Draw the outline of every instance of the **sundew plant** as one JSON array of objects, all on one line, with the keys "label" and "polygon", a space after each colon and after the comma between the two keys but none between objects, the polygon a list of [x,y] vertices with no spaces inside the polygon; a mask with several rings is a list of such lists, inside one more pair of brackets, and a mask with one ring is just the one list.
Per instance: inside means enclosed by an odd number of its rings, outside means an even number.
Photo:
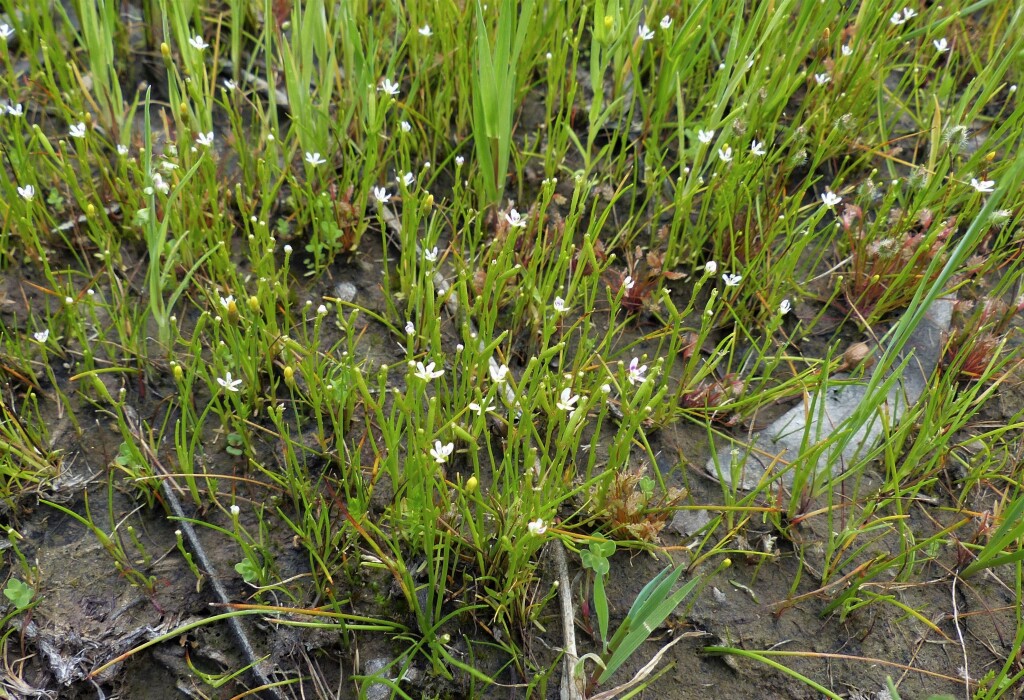
[{"label": "sundew plant", "polygon": [[[0,524],[7,535],[1,685],[11,695],[137,696],[147,663],[200,697],[620,697],[644,691],[687,696],[681,677],[733,697],[809,694],[837,697],[1011,697],[1024,678],[1024,506],[1020,337],[1024,109],[1017,88],[1024,62],[1024,7],[1005,2],[657,1],[96,0],[64,3],[0,1],[0,378]],[[116,604],[96,625],[99,598]]]}]

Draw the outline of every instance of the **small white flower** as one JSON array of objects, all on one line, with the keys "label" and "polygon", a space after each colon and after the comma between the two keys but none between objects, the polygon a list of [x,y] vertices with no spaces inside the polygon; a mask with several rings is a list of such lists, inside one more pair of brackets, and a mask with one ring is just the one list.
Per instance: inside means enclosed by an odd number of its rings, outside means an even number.
[{"label": "small white flower", "polygon": [[984,180],[980,181],[973,177],[971,181],[971,186],[980,193],[992,193],[996,183],[992,180]]},{"label": "small white flower", "polygon": [[831,81],[831,76],[827,73],[823,73],[815,74],[815,80],[818,85],[825,85]]},{"label": "small white flower", "polygon": [[0,40],[6,41],[8,39],[14,34],[14,30],[8,23],[0,24]]},{"label": "small white flower", "polygon": [[717,264],[713,259],[704,264],[704,272],[709,276],[714,276],[717,272]]},{"label": "small white flower", "polygon": [[16,188],[18,193],[25,201],[32,201],[35,195],[35,189],[33,185],[29,184],[22,187],[20,186]]},{"label": "small white flower", "polygon": [[669,29],[672,24],[672,18],[668,15],[666,15],[661,18],[660,23],[660,27],[665,30]]},{"label": "small white flower", "polygon": [[525,228],[527,224],[527,217],[522,216],[517,210],[513,208],[509,212],[505,214],[505,218],[510,227],[515,228]]},{"label": "small white flower", "polygon": [[197,144],[201,146],[208,147],[212,146],[214,139],[214,133],[215,132],[211,131],[206,133],[200,133],[195,139]]},{"label": "small white flower", "polygon": [[836,194],[830,190],[826,190],[821,196],[822,201],[825,206],[831,209],[842,201],[842,197]]},{"label": "small white flower", "polygon": [[390,79],[384,78],[377,90],[382,91],[391,96],[398,96],[401,87],[396,83],[392,83]]},{"label": "small white flower", "polygon": [[645,24],[641,24],[638,29],[638,33],[640,38],[644,41],[649,41],[653,39],[656,33]]},{"label": "small white flower", "polygon": [[948,51],[948,43],[947,38],[943,37],[932,42],[937,52],[944,53]]},{"label": "small white flower", "polygon": [[373,196],[378,202],[382,204],[386,203],[390,200],[391,196],[384,187],[373,187]]},{"label": "small white flower", "polygon": [[844,44],[841,48],[842,55],[847,57],[852,55],[854,52],[852,47],[848,44]]},{"label": "small white flower", "polygon": [[493,406],[491,399],[488,398],[481,403],[474,402],[468,403],[468,408],[479,416],[481,416],[488,411],[492,410]]},{"label": "small white flower", "polygon": [[428,382],[436,378],[441,377],[444,373],[444,369],[435,370],[435,362],[430,362],[426,365],[419,361],[415,363],[416,370],[414,375],[426,382]]},{"label": "small white flower", "polygon": [[755,138],[751,144],[750,150],[753,155],[761,157],[766,154],[765,146],[764,142],[758,142]]},{"label": "small white flower", "polygon": [[792,306],[789,299],[784,299],[780,302],[779,309],[779,314],[784,315],[788,314],[791,310]]},{"label": "small white flower", "polygon": [[559,409],[570,413],[576,409],[576,403],[580,397],[573,394],[571,388],[567,387],[561,391],[559,399],[556,403],[556,407]]},{"label": "small white flower", "polygon": [[415,325],[410,319],[405,325],[405,331],[407,335],[415,335]]},{"label": "small white flower", "polygon": [[423,26],[419,28],[418,32],[421,36],[428,37],[432,36],[433,33],[428,23]]},{"label": "small white flower", "polygon": [[193,37],[189,39],[189,44],[198,51],[202,51],[209,47],[209,44],[204,41],[202,36],[197,34]]},{"label": "small white flower", "polygon": [[714,130],[698,130],[698,139],[701,143],[705,144],[709,144],[714,138],[715,133]]},{"label": "small white flower", "polygon": [[23,105],[19,103],[14,104],[10,104],[6,105],[6,111],[8,115],[18,117],[23,116]]},{"label": "small white flower", "polygon": [[217,383],[222,387],[232,392],[238,392],[242,383],[242,379],[233,379],[231,372],[227,372],[224,378],[216,378]]},{"label": "small white flower", "polygon": [[411,172],[407,172],[400,178],[399,182],[405,186],[410,187],[415,181],[415,175]]},{"label": "small white flower", "polygon": [[632,290],[635,285],[635,280],[631,276],[627,275],[622,282],[622,288],[627,291]]},{"label": "small white flower", "polygon": [[400,122],[400,127],[403,133],[409,133],[412,129],[411,124],[407,121],[404,120]]},{"label": "small white flower", "polygon": [[165,195],[169,193],[169,183],[167,183],[159,173],[153,173],[153,187],[158,191]]},{"label": "small white flower", "polygon": [[78,122],[80,123],[71,126],[69,130],[70,136],[79,139],[85,137],[86,131],[86,126],[84,122]]},{"label": "small white flower", "polygon": [[431,263],[436,262],[439,252],[437,245],[433,248],[424,250],[423,256],[426,261]]},{"label": "small white flower", "polygon": [[547,526],[541,518],[538,518],[537,520],[529,522],[527,528],[530,535],[537,536],[543,535],[547,531]]},{"label": "small white flower", "polygon": [[567,307],[563,298],[556,296],[553,302],[553,307],[556,313],[560,313],[559,314],[567,312],[569,307]]},{"label": "small white flower", "polygon": [[629,365],[627,378],[630,384],[635,386],[638,383],[642,383],[645,379],[645,374],[648,368],[647,365],[638,366],[639,364],[639,358],[633,357]]},{"label": "small white flower", "polygon": [[46,343],[48,339],[50,332],[48,328],[47,328],[43,330],[35,333],[34,332],[33,337],[37,342],[42,343]]},{"label": "small white flower", "polygon": [[723,281],[727,287],[731,287],[738,286],[742,280],[742,276],[737,274],[724,273],[722,277]]},{"label": "small white flower", "polygon": [[311,165],[317,167],[322,164],[326,163],[326,159],[322,158],[320,152],[305,152],[305,161]]},{"label": "small white flower", "polygon": [[219,297],[219,303],[224,309],[228,309],[231,303],[235,301],[232,294],[225,297]]},{"label": "small white flower", "polygon": [[452,453],[454,449],[454,443],[443,444],[439,440],[435,440],[434,447],[430,449],[430,454],[434,459],[437,464],[444,464]]},{"label": "small white flower", "polygon": [[454,161],[455,161],[456,166],[461,166],[464,164],[465,160],[463,156],[460,155],[455,157]]},{"label": "small white flower", "polygon": [[905,7],[902,11],[903,16],[905,21],[911,19],[917,15],[916,11],[909,7]]},{"label": "small white flower", "polygon": [[128,155],[130,149],[127,145],[123,144],[118,144],[116,148],[118,154],[122,156]]},{"label": "small white flower", "polygon": [[328,312],[328,308],[323,304],[322,304],[318,306],[317,311],[317,315],[322,316],[327,314]]},{"label": "small white flower", "polygon": [[226,90],[231,91],[235,90],[237,87],[237,83],[230,79],[225,79],[223,82],[223,86]]},{"label": "small white flower", "polygon": [[489,373],[492,381],[497,384],[501,384],[506,381],[509,371],[508,365],[503,364],[499,365],[493,364],[489,364]]},{"label": "small white flower", "polygon": [[733,157],[733,152],[731,147],[726,143],[723,148],[718,149],[718,156],[722,162],[730,162]]}]

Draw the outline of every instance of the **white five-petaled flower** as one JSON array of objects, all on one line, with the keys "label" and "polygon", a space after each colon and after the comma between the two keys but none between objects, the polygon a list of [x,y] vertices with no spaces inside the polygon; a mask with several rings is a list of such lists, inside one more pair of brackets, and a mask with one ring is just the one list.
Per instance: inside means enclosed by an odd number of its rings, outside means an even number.
[{"label": "white five-petaled flower", "polygon": [[623,289],[627,291],[632,290],[635,285],[635,280],[631,276],[627,275],[622,281],[622,285]]},{"label": "white five-petaled flower", "polygon": [[320,152],[305,152],[305,158],[306,162],[315,167],[317,167],[327,162],[326,159],[322,158]]},{"label": "white five-petaled flower", "polygon": [[981,193],[993,193],[995,184],[996,184],[994,180],[979,180],[975,178],[972,178],[971,185],[974,189]]},{"label": "white five-petaled flower", "polygon": [[31,201],[35,195],[35,189],[33,185],[29,184],[22,187],[17,187],[17,191],[20,196],[27,201]]},{"label": "white five-petaled flower", "polygon": [[543,535],[547,531],[547,526],[541,518],[539,518],[528,523],[527,528],[530,535],[537,536]]},{"label": "white five-petaled flower", "polygon": [[242,383],[242,379],[233,379],[231,372],[226,372],[225,376],[223,379],[219,377],[216,378],[217,383],[222,387],[232,392],[238,392]]},{"label": "white five-petaled flower", "polygon": [[723,148],[718,149],[718,156],[722,162],[730,162],[733,157],[733,152],[731,147],[726,143]]},{"label": "white five-petaled flower", "polygon": [[841,54],[846,57],[851,56],[854,52],[852,47],[848,44],[844,44],[841,48]]},{"label": "white five-petaled flower", "polygon": [[714,276],[717,272],[717,264],[714,260],[710,260],[704,264],[704,272],[709,276]]},{"label": "white five-petaled flower", "polygon": [[235,90],[237,86],[236,82],[230,79],[225,79],[223,82],[223,86],[226,90],[231,91]]},{"label": "white five-petaled flower", "polygon": [[454,158],[456,166],[461,166],[464,164],[465,160],[463,156],[459,155]]},{"label": "white five-petaled flower", "polygon": [[407,121],[404,120],[400,122],[400,127],[403,133],[409,133],[412,129],[411,124]]},{"label": "white five-petaled flower", "polygon": [[902,11],[903,16],[905,20],[909,20],[917,15],[916,11],[909,7],[904,7]]},{"label": "white five-petaled flower", "polygon": [[454,449],[454,443],[443,444],[439,440],[435,440],[433,448],[430,449],[430,454],[437,464],[444,464],[452,453]]},{"label": "white five-petaled flower", "polygon": [[428,37],[432,36],[433,33],[428,23],[423,26],[419,28],[418,32],[421,36]]},{"label": "white five-petaled flower", "polygon": [[386,203],[390,200],[391,196],[384,187],[373,187],[373,195],[376,200],[381,204]]},{"label": "white five-petaled flower", "polygon": [[409,320],[405,325],[405,331],[407,335],[415,335],[415,326],[413,321]]},{"label": "white five-petaled flower", "polygon": [[415,181],[415,175],[411,172],[406,172],[399,180],[400,183],[409,188]]},{"label": "white five-petaled flower", "polygon": [[557,408],[564,411],[571,412],[576,409],[576,402],[581,398],[577,395],[574,395],[570,387],[565,387],[560,393],[559,399],[556,403]]},{"label": "white five-petaled flower", "polygon": [[788,314],[791,310],[792,306],[789,299],[784,299],[780,302],[779,309],[779,314],[784,315]]},{"label": "white five-petaled flower", "polygon": [[517,210],[513,208],[509,212],[505,214],[505,218],[510,227],[515,228],[525,228],[527,224],[527,217],[521,215]]},{"label": "white five-petaled flower", "polygon": [[638,383],[642,383],[645,379],[645,374],[648,368],[647,365],[640,366],[638,357],[634,357],[630,362],[628,370],[627,378],[630,384],[635,386]]},{"label": "white five-petaled flower", "polygon": [[232,517],[237,518],[240,514],[240,508],[237,504],[232,504],[229,509],[230,513]]},{"label": "white five-petaled flower", "polygon": [[665,30],[669,29],[672,24],[672,18],[668,15],[666,15],[661,18],[660,23],[660,27]]},{"label": "white five-petaled flower", "polygon": [[128,145],[124,144],[118,144],[116,148],[118,154],[122,156],[128,155],[130,149]]},{"label": "white five-petaled flower", "polygon": [[715,133],[714,130],[704,130],[700,129],[702,130],[698,130],[698,139],[701,143],[705,144],[709,144],[714,138]]},{"label": "white five-petaled flower", "polygon": [[47,328],[41,331],[33,333],[33,337],[37,342],[42,343],[46,343],[48,339],[50,330]]},{"label": "white five-petaled flower", "polygon": [[426,261],[431,263],[436,262],[439,252],[438,247],[434,246],[433,248],[424,250],[423,254]]},{"label": "white five-petaled flower", "polygon": [[468,408],[479,416],[480,416],[492,409],[493,405],[490,398],[489,398],[482,401],[482,403],[472,402],[468,404]]},{"label": "white five-petaled flower", "polygon": [[641,24],[638,29],[638,34],[642,41],[649,41],[653,39],[656,33],[645,24]]},{"label": "white five-petaled flower", "polygon": [[202,51],[209,47],[209,44],[204,41],[203,36],[198,34],[193,37],[189,39],[189,44],[198,51]]},{"label": "white five-petaled flower", "polygon": [[14,30],[8,23],[0,24],[0,39],[5,41],[9,38],[14,34]]},{"label": "white five-petaled flower", "polygon": [[826,72],[823,73],[815,74],[815,80],[818,85],[825,85],[831,81],[831,76]]},{"label": "white five-petaled flower", "polygon": [[832,208],[842,201],[842,197],[829,190],[827,190],[820,195],[823,203],[827,208]]},{"label": "white five-petaled flower", "polygon": [[418,360],[415,364],[415,376],[427,382],[442,376],[445,370],[441,369],[435,370],[435,362],[432,361],[425,365]]},{"label": "white five-petaled flower", "polygon": [[378,90],[382,91],[391,96],[398,96],[401,87],[396,83],[393,83],[389,78],[384,78],[378,88]]},{"label": "white five-petaled flower", "polygon": [[86,133],[86,126],[84,122],[80,122],[77,124],[75,124],[70,127],[69,130],[70,135],[75,138],[84,138]]},{"label": "white five-petaled flower", "polygon": [[229,295],[226,297],[219,297],[219,301],[221,306],[225,309],[229,308],[231,303],[235,301],[233,295]]},{"label": "white five-petaled flower", "polygon": [[726,273],[722,277],[723,281],[727,287],[731,287],[738,286],[742,279],[742,275]]},{"label": "white five-petaled flower", "polygon": [[197,144],[206,147],[212,146],[214,139],[214,133],[215,132],[211,131],[206,133],[201,133],[197,136],[195,140]]},{"label": "white five-petaled flower", "polygon": [[947,38],[943,37],[932,42],[937,52],[942,53],[948,51],[948,43]]},{"label": "white five-petaled flower", "polygon": [[509,371],[508,365],[503,364],[499,365],[495,364],[489,364],[489,373],[493,382],[500,385],[506,381]]},{"label": "white five-petaled flower", "polygon": [[6,111],[8,115],[13,116],[19,117],[23,115],[23,105],[19,103],[6,105]]},{"label": "white five-petaled flower", "polygon": [[556,296],[553,302],[553,307],[556,313],[564,313],[569,310],[566,305],[565,301],[561,296]]}]

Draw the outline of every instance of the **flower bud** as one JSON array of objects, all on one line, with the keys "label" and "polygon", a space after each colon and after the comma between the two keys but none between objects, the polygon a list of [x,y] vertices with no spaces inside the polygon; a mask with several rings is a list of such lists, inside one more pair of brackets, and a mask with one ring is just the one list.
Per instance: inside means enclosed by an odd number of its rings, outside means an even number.
[{"label": "flower bud", "polygon": [[171,50],[169,46],[165,41],[160,44],[160,50],[161,54],[164,59],[169,59],[171,55]]},{"label": "flower bud", "polygon": [[465,491],[467,495],[471,495],[475,492],[478,487],[478,480],[475,476],[471,476],[466,482],[465,487]]},{"label": "flower bud", "polygon": [[260,304],[257,296],[253,295],[248,298],[247,303],[250,310],[254,313],[258,313],[260,310]]},{"label": "flower bud", "polygon": [[172,371],[174,378],[176,382],[181,382],[183,379],[183,370],[181,366],[177,364],[175,364]]},{"label": "flower bud", "polygon": [[286,384],[290,387],[294,387],[295,383],[294,374],[294,369],[290,366],[286,366],[284,370],[284,379]]}]

